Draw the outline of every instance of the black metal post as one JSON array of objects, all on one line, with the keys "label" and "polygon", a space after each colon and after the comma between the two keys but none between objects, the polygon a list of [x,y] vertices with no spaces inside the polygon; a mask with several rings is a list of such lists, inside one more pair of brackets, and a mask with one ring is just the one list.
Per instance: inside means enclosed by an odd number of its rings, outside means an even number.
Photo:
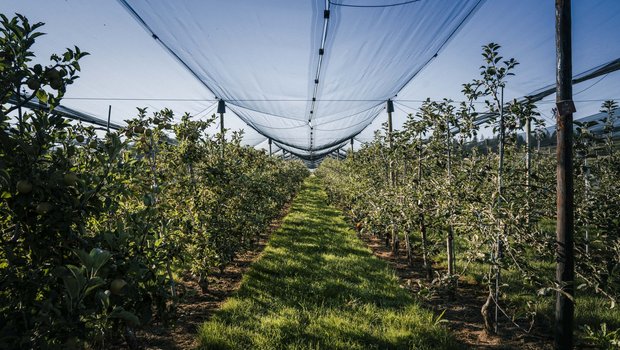
[{"label": "black metal post", "polygon": [[111,105],[109,105],[108,113],[107,124],[107,131],[109,134],[110,130],[110,126],[111,112]]},{"label": "black metal post", "polygon": [[[393,131],[392,118],[392,114],[394,111],[393,101],[388,98],[386,107],[388,115],[387,125],[388,129],[387,133],[387,137],[389,152],[391,153],[393,145],[392,135]],[[390,154],[389,160],[388,169],[390,185],[394,186],[395,182],[393,164],[393,160]]]},{"label": "black metal post", "polygon": [[218,107],[217,111],[220,115],[220,126],[221,148],[221,156],[222,160],[224,158],[225,144],[225,130],[224,121],[225,105],[225,101],[223,100],[219,100],[218,103]]}]

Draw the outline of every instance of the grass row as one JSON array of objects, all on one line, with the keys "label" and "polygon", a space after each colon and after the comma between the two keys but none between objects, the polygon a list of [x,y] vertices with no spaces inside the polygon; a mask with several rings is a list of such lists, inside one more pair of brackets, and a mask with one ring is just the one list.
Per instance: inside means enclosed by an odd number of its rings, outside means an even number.
[{"label": "grass row", "polygon": [[315,176],[311,176],[307,180],[280,228],[273,235],[269,244],[260,258],[247,273],[237,294],[226,302],[218,313],[199,330],[200,347],[204,349],[454,349],[459,347],[446,330],[439,325],[435,316],[418,305],[406,290],[399,287],[397,278],[384,262],[374,257],[356,237],[338,210],[326,204],[326,196]]}]

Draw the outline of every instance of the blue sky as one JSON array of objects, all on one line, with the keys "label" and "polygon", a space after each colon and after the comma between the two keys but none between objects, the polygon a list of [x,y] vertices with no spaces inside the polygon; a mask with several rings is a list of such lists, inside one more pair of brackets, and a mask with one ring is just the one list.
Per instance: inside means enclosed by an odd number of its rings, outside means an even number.
[{"label": "blue sky", "polygon": [[[112,119],[120,121],[133,115],[136,107],[148,107],[152,110],[170,106],[179,115],[185,111],[201,116],[213,113],[213,95],[150,36],[117,1],[79,1],[11,0],[4,4],[3,13],[8,14],[19,12],[34,21],[46,22],[42,30],[49,34],[40,39],[35,48],[36,53],[43,61],[52,53],[76,45],[92,54],[83,60],[81,78],[70,89],[64,105],[97,115],[106,116],[108,105],[112,105]],[[434,99],[449,98],[460,100],[461,84],[477,77],[481,59],[481,46],[492,41],[502,45],[504,57],[514,57],[521,63],[506,90],[507,99],[522,96],[554,81],[554,0],[487,0],[432,62],[398,94],[397,100],[411,100],[400,105],[395,114],[395,126],[400,127],[406,112],[415,112],[420,103],[414,102],[429,97]],[[284,82],[300,79],[290,67],[301,66],[312,72],[313,63],[289,50],[290,56],[269,58],[270,43],[314,50],[313,43],[294,41],[306,34],[292,31],[304,17],[294,18],[301,10],[319,13],[321,0],[293,7],[289,0],[257,2],[245,8],[237,3],[238,11],[224,10],[219,2],[206,3],[204,21],[183,22],[184,16],[191,17],[190,6],[170,7],[168,13],[155,13],[163,20],[168,16],[176,17],[180,25],[204,31],[206,35],[233,43],[242,36],[250,46],[247,56],[225,57],[220,66],[228,68],[233,76],[245,76],[253,91],[259,91],[265,78],[258,79],[260,70],[271,72],[269,84],[276,84],[285,96],[291,87]],[[619,25],[620,0],[573,0],[574,74],[620,57]],[[620,99],[620,74],[614,73],[574,87],[579,117],[595,113],[602,99]],[[226,119],[227,128],[246,130],[246,141],[253,145],[264,139],[229,112]],[[370,34],[368,25],[358,23],[359,31],[345,32],[349,39],[363,42],[371,34],[379,36],[375,30]],[[380,113],[376,120],[358,137],[366,141],[385,119],[385,113]],[[540,104],[540,110],[551,120],[550,110],[555,96],[551,96]],[[320,32],[322,21],[310,20],[308,33]],[[400,18],[391,30],[397,31],[408,18]],[[378,57],[389,59],[389,52],[399,48],[392,46]],[[308,134],[290,129],[295,137],[305,138]],[[259,34],[248,30],[258,26],[266,29]],[[109,97],[141,100],[100,100]],[[261,123],[270,123],[269,117],[261,117]],[[385,28],[387,41],[389,41],[390,28]],[[233,14],[238,22],[228,22]],[[206,73],[215,68],[203,67]],[[287,35],[274,35],[283,30]],[[160,102],[148,99],[169,99]],[[213,57],[222,58],[214,51]],[[190,41],[189,45],[201,45]]]}]

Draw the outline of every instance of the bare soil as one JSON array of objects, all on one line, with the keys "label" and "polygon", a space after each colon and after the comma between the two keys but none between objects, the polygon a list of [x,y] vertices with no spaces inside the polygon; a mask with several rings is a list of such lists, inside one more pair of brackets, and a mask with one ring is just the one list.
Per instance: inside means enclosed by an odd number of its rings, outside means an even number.
[{"label": "bare soil", "polygon": [[[487,292],[484,286],[464,280],[459,280],[455,292],[448,289],[435,289],[433,293],[427,297],[420,298],[428,308],[433,309],[437,315],[443,313],[444,325],[450,329],[458,340],[468,348],[477,349],[552,349],[553,339],[551,330],[544,325],[535,326],[529,332],[519,329],[506,317],[500,318],[500,330],[498,335],[487,334],[484,329],[484,322],[480,309],[486,300]],[[411,267],[407,263],[406,250],[401,246],[397,255],[393,255],[390,248],[385,246],[384,240],[380,236],[362,234],[361,238],[372,251],[374,255],[388,262],[400,279],[402,287],[410,290],[416,295],[423,289],[428,288],[430,284],[425,275],[421,257],[414,257]],[[435,265],[434,270],[439,269]]]}]

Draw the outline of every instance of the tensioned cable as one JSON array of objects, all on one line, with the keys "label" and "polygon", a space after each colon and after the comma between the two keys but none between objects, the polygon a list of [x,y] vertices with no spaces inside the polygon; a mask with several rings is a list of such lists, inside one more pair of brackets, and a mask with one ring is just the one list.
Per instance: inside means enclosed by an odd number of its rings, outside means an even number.
[{"label": "tensioned cable", "polygon": [[253,122],[253,125],[257,125],[258,126],[275,130],[288,130],[300,128],[305,127],[308,125],[305,123],[298,125],[294,126],[280,127],[275,127],[258,123],[257,122]]},{"label": "tensioned cable", "polygon": [[[609,100],[620,100],[620,97],[614,97],[616,98],[602,99],[590,99],[578,100],[574,100],[572,101],[576,103],[595,102],[603,102]],[[554,100],[542,100],[535,103],[540,104],[551,104],[551,103],[555,104],[557,102]]]},{"label": "tensioned cable", "polygon": [[[254,125],[256,124],[245,117],[244,117],[242,113],[237,112],[234,107],[239,107],[235,105],[232,105],[233,107],[228,106],[230,110],[249,126],[253,128],[256,132],[265,137],[273,140],[289,147],[291,147],[297,149],[303,150],[304,149],[294,145],[293,145],[287,142],[285,142],[281,140],[277,140],[260,129],[260,128]],[[290,138],[289,136],[289,139],[297,139],[295,138]],[[300,120],[295,120],[298,121]],[[303,138],[298,138],[301,139]]]},{"label": "tensioned cable", "polygon": [[220,100],[215,99],[199,99],[177,98],[135,98],[113,97],[63,97],[64,100],[81,100],[104,101],[156,101],[169,102],[167,101],[174,102],[216,102]]},{"label": "tensioned cable", "polygon": [[349,4],[337,3],[331,0],[329,2],[331,5],[344,7],[365,8],[383,8],[399,6],[405,5],[421,1],[422,0],[411,0],[398,3],[381,5],[363,5]]},{"label": "tensioned cable", "polygon": [[[137,97],[133,98],[121,97],[79,97],[63,97],[64,100],[91,100],[96,101],[100,100],[105,101],[160,101],[183,102],[217,102],[220,100],[215,98],[211,99],[203,98],[145,98]],[[315,100],[309,99],[230,99],[225,102],[302,102],[310,102]],[[316,99],[317,102],[379,102],[384,103],[385,99]],[[422,102],[422,100],[402,100],[400,101],[418,102]]]},{"label": "tensioned cable", "polygon": [[319,84],[321,80],[321,71],[325,49],[325,45],[327,38],[327,34],[329,25],[330,11],[330,1],[326,0],[325,4],[323,29],[321,38],[321,42],[319,50],[319,58],[317,63],[317,67],[315,75],[314,86],[312,100],[309,114],[308,119],[308,124],[310,128],[310,143],[309,148],[312,155],[313,144],[314,142],[314,132],[312,124],[312,118],[315,111],[316,105],[316,98],[318,94],[318,90]]},{"label": "tensioned cable", "polygon": [[[134,9],[128,4],[126,0],[118,0],[151,35],[153,39],[154,39],[159,43],[197,79],[204,86],[211,92],[213,93],[213,89],[211,89],[209,85],[205,83],[195,71],[170,47],[161,40],[159,38],[154,31]],[[236,113],[239,118],[262,135],[263,133],[259,132],[256,127],[252,126],[247,119]],[[297,120],[299,119],[288,118],[280,116],[269,114],[270,115],[288,119]],[[263,113],[264,112],[256,111],[255,112]],[[251,110],[253,109],[245,108]],[[263,135],[267,137],[269,136]]]},{"label": "tensioned cable", "polygon": [[479,0],[472,8],[464,17],[461,21],[447,37],[439,47],[433,56],[428,60],[407,80],[401,87],[397,89],[397,94],[415,78],[433,59],[437,57],[439,53],[445,46],[455,35],[472,16],[481,6],[486,0]]},{"label": "tensioned cable", "polygon": [[[367,122],[369,123],[369,126],[373,121],[381,112],[381,110],[379,110],[373,115],[368,118],[363,119],[362,121],[352,125],[346,127],[335,129],[328,129],[330,130],[322,129],[318,129],[316,130],[323,131],[337,131],[349,129],[364,123]],[[347,118],[349,118],[363,113],[371,110],[379,106],[380,105],[375,105],[363,111],[347,116],[334,120],[326,122],[321,124],[317,124],[317,126],[324,126],[328,124],[341,121]]]},{"label": "tensioned cable", "polygon": [[[204,109],[199,112],[194,114],[194,118],[195,117],[201,118],[207,115],[217,104],[217,102],[214,102],[214,103],[208,106]],[[202,116],[199,115],[202,114],[204,113],[204,115]]]},{"label": "tensioned cable", "polygon": [[[103,101],[146,101],[179,102],[218,102],[220,99],[194,98],[152,98],[130,97],[90,97],[78,96],[76,97],[63,97],[63,100],[80,100]],[[225,101],[230,103],[239,102],[312,102],[312,99],[231,99]],[[375,102],[384,103],[386,99],[316,99],[315,102]],[[391,99],[395,102],[405,102],[422,103],[427,100],[409,99]],[[456,103],[465,102],[469,102],[471,101],[459,100],[452,100]],[[485,104],[485,101],[472,101],[472,103]],[[598,101],[596,100],[581,100],[583,101],[574,100],[577,102]]]},{"label": "tensioned cable", "polygon": [[[351,114],[341,117],[337,119],[322,123],[321,125],[323,125],[338,121],[344,119],[356,116],[357,115],[364,113],[373,109],[379,106],[385,102],[386,101],[381,101],[381,102],[370,107],[364,110]],[[319,120],[324,119],[326,118],[318,118],[314,120]]]},{"label": "tensioned cable", "polygon": [[608,73],[604,75],[598,80],[589,86],[585,88],[580,91],[573,94],[573,96],[577,95],[586,91],[593,87],[599,83],[606,78],[609,74],[610,73]]},{"label": "tensioned cable", "polygon": [[392,101],[397,105],[397,109],[398,108],[402,111],[406,113],[410,113],[411,112],[404,111],[402,108],[398,107],[398,105],[402,106],[411,110],[416,111],[416,112],[420,110],[420,108],[415,108],[402,103],[397,101]]},{"label": "tensioned cable", "polygon": [[[371,124],[373,119],[378,115],[372,115],[372,116],[361,121],[357,123],[346,127],[333,129],[321,129],[317,128],[316,130],[323,131],[328,131],[326,132],[334,131],[338,131],[350,129],[362,124],[366,123]],[[376,113],[378,114],[381,112],[379,111]]]},{"label": "tensioned cable", "polygon": [[157,41],[163,47],[176,59],[204,86],[211,92],[213,91],[188,64],[171,48],[158,37],[154,31],[134,9],[128,4],[126,0],[118,0],[138,21],[151,35],[153,39]]},{"label": "tensioned cable", "polygon": [[[481,6],[486,0],[479,0],[472,8],[464,17],[460,22],[441,44],[433,56],[426,61],[408,80],[397,89],[396,95],[416,77],[433,59],[437,57],[439,53],[445,46],[455,35],[472,16]],[[329,4],[333,4],[332,0],[326,0],[329,7]],[[336,4],[334,5],[345,7],[346,4]],[[378,7],[391,7],[384,5],[382,6],[375,6]],[[367,125],[370,125],[374,121],[374,117],[373,120]],[[356,6],[347,6],[350,7],[358,7]],[[375,118],[380,114],[378,113]],[[362,129],[358,134],[362,132]]]},{"label": "tensioned cable", "polygon": [[[276,114],[273,114],[267,113],[251,108],[239,106],[233,103],[229,103],[226,105],[232,105],[236,107],[242,108],[258,113],[264,114],[269,116],[272,117],[280,118],[289,120],[300,121],[300,119],[296,118],[288,117]],[[228,102],[230,101],[225,101]]]},{"label": "tensioned cable", "polygon": [[395,107],[402,112],[408,115],[413,114],[411,113],[406,111],[402,108],[400,106],[396,105]]}]

